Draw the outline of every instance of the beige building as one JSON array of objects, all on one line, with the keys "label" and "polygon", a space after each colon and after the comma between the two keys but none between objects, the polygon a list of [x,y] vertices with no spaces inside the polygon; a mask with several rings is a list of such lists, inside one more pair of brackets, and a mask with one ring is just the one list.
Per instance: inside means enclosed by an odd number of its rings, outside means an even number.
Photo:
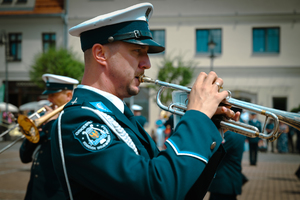
[{"label": "beige building", "polygon": [[[154,37],[166,46],[165,54],[151,55],[152,69],[145,74],[156,79],[160,63],[164,56],[183,56],[185,60],[193,60],[197,65],[196,73],[203,71],[208,73],[211,68],[224,80],[224,89],[232,91],[234,97],[265,106],[288,110],[300,105],[300,95],[299,91],[300,81],[300,1],[296,0],[191,0],[147,0],[154,5],[154,12],[150,22],[150,27],[154,34]],[[48,2],[57,2],[58,12],[45,14],[35,13],[12,14],[12,10],[25,10],[36,9],[36,5],[42,0],[27,0],[22,3],[17,0],[12,0],[12,3],[0,3],[0,31],[4,30],[7,34],[14,33],[21,33],[21,60],[7,62],[9,82],[18,81],[29,81],[28,70],[35,54],[42,51],[44,42],[42,38],[43,34],[55,34],[55,42],[56,46],[66,45],[74,51],[83,60],[79,39],[71,36],[66,36],[66,29],[95,16],[143,2],[139,0],[75,0],[65,1],[53,0]],[[160,110],[152,100],[148,98],[150,92],[147,88],[143,88],[143,94],[129,100],[127,102],[141,104],[144,108],[143,113],[149,120],[148,132],[154,129]],[[0,45],[0,85],[5,81],[4,47]],[[213,60],[211,58],[212,52],[207,45],[212,39],[215,44]],[[26,103],[21,100],[12,102],[16,105]]]}]

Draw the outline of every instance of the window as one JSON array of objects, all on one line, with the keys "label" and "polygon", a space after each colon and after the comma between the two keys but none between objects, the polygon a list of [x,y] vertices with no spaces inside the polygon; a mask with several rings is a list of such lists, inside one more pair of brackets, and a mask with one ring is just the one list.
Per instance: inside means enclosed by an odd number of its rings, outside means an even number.
[{"label": "window", "polygon": [[210,50],[208,46],[208,43],[212,41],[215,43],[215,46],[213,50],[215,54],[221,54],[222,52],[222,30],[220,29],[200,29],[196,30],[196,53],[199,54],[205,54],[210,53]]},{"label": "window", "polygon": [[280,29],[278,28],[253,28],[253,53],[279,53],[279,37]]},{"label": "window", "polygon": [[287,109],[287,98],[285,97],[273,97],[273,108],[276,109],[284,111],[288,110]]},{"label": "window", "polygon": [[12,3],[12,0],[3,0],[2,3],[5,4]]},{"label": "window", "polygon": [[9,36],[9,55],[8,60],[13,61],[21,61],[22,55],[22,43],[21,45],[22,38],[22,34],[20,33],[10,33]]},{"label": "window", "polygon": [[[152,37],[154,41],[155,41],[161,45],[165,47],[165,30],[151,30]],[[164,52],[160,53],[163,54],[164,54]]]},{"label": "window", "polygon": [[43,33],[42,37],[43,41],[43,52],[45,52],[49,50],[51,48],[55,48],[56,42],[56,37],[55,33]]},{"label": "window", "polygon": [[17,0],[17,3],[27,3],[27,0]]}]

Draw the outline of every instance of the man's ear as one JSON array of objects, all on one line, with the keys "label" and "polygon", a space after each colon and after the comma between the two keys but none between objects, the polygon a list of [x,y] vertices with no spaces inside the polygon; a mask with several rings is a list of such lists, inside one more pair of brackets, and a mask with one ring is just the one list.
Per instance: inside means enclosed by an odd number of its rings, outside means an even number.
[{"label": "man's ear", "polygon": [[92,48],[92,53],[95,60],[97,62],[102,65],[105,65],[106,63],[106,50],[107,50],[103,45],[99,44],[94,44]]},{"label": "man's ear", "polygon": [[73,92],[71,90],[67,90],[66,93],[68,101],[70,101],[72,98]]}]

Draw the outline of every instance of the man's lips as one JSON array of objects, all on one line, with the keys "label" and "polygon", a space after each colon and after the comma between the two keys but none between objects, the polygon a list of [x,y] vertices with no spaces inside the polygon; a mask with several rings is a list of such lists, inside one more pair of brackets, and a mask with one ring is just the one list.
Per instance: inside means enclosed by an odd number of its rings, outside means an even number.
[{"label": "man's lips", "polygon": [[139,76],[136,76],[135,78],[135,82],[137,85],[138,87],[140,85]]},{"label": "man's lips", "polygon": [[144,75],[142,74],[134,77],[137,79],[138,79],[139,83],[141,81],[139,80],[140,76]]}]

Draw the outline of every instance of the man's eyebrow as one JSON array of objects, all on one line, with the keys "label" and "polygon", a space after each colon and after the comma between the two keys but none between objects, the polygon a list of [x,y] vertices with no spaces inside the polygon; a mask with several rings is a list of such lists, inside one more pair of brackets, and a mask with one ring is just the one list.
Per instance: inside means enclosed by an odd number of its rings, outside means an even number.
[{"label": "man's eyebrow", "polygon": [[150,46],[145,45],[140,45],[142,49],[147,49],[148,51],[149,47]]}]

